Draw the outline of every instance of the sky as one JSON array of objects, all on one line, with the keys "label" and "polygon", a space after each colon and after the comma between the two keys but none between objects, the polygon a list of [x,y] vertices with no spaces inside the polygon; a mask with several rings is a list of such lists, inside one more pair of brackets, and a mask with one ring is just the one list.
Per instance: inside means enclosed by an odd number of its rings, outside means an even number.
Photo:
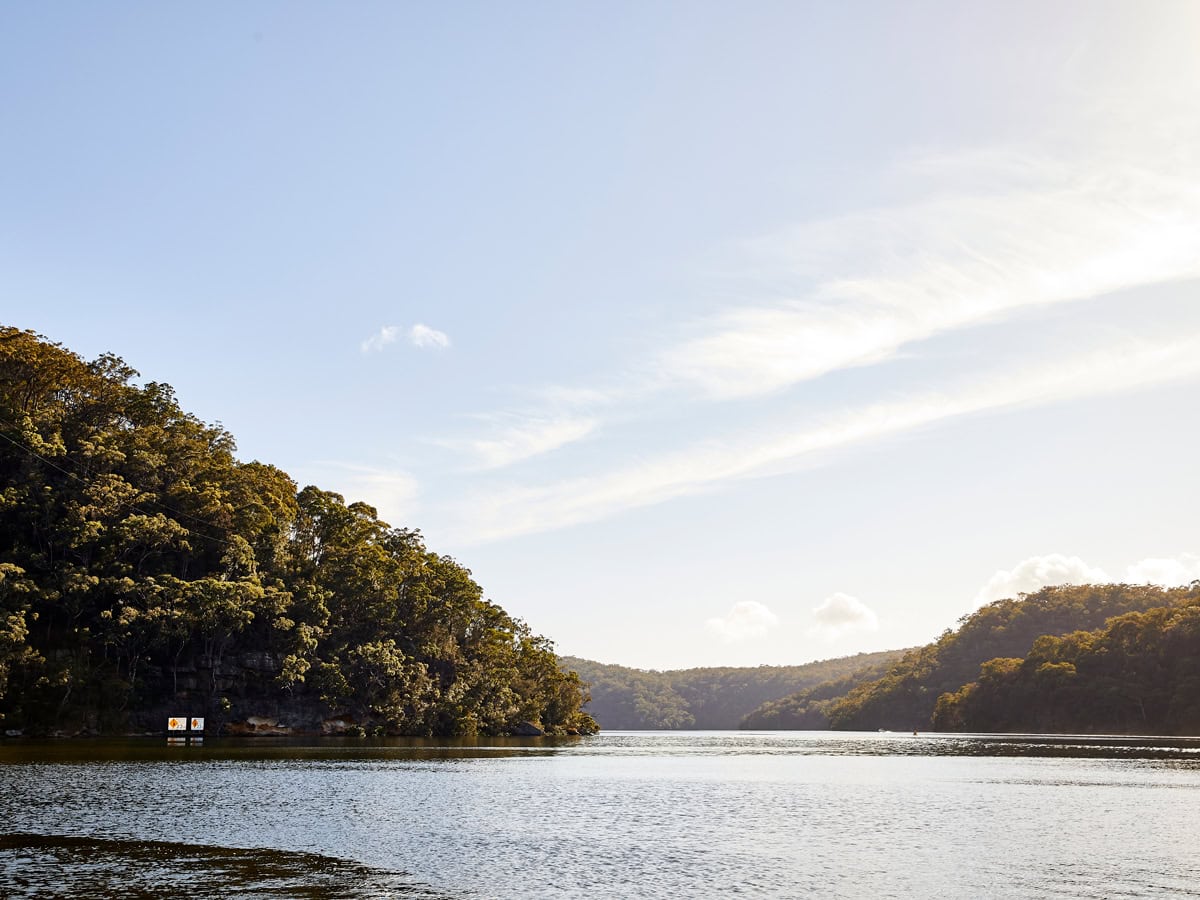
[{"label": "sky", "polygon": [[249,3],[5,3],[0,12],[0,322],[39,332],[90,359],[111,350],[150,380],[173,384],[185,409],[234,433],[240,459],[273,462],[296,478],[365,502],[470,568],[490,598],[555,641],[560,652],[645,668],[785,664],[927,642],[983,603],[1058,582],[1186,583],[1200,576],[1200,416],[1200,5],[1192,2],[847,2]]}]

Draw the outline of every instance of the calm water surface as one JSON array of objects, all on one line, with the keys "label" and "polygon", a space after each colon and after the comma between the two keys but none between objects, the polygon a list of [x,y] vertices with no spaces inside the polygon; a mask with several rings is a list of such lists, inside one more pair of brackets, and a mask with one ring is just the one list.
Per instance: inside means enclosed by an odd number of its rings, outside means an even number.
[{"label": "calm water surface", "polygon": [[641,732],[567,740],[532,739],[468,742],[396,740],[210,741],[203,746],[167,747],[162,740],[42,744],[0,741],[0,896],[385,897],[636,897],[1038,898],[1200,897],[1200,743],[1184,741],[911,736],[898,734]]}]

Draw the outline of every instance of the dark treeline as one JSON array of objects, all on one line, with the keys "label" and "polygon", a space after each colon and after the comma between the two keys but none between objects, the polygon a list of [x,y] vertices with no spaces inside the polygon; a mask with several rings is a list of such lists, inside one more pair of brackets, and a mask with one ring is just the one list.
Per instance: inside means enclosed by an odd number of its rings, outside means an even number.
[{"label": "dark treeline", "polygon": [[169,385],[135,383],[138,373],[112,354],[90,362],[30,332],[0,327],[0,711],[4,728],[41,732],[111,732],[161,726],[164,714],[207,715],[217,724],[270,716],[306,729],[373,730],[396,734],[500,734],[537,727],[552,733],[591,731],[595,724],[580,708],[586,697],[576,674],[561,670],[550,643],[485,599],[466,568],[425,548],[419,532],[382,523],[372,507],[311,486],[300,489],[285,472],[262,462],[239,462],[231,434],[182,411]]},{"label": "dark treeline", "polygon": [[589,711],[602,728],[624,730],[657,729],[735,729],[747,714],[762,704],[804,688],[897,658],[904,651],[887,651],[821,661],[795,666],[720,667],[662,671],[644,670],[600,663],[575,657],[563,657],[563,664],[578,673],[589,686],[591,697]]},{"label": "dark treeline", "polygon": [[956,630],[948,630],[936,641],[907,652],[889,665],[790,696],[754,711],[742,724],[746,728],[923,729],[991,731],[1166,732],[1194,732],[1200,725],[1200,647],[1198,634],[1200,587],[1167,589],[1146,585],[1051,586],[1018,598],[996,601],[961,619]]}]

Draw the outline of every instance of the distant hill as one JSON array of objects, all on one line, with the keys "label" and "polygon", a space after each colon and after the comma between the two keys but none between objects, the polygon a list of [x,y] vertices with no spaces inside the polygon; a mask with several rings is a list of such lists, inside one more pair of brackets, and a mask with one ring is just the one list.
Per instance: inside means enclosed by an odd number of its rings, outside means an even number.
[{"label": "distant hill", "polygon": [[1153,586],[1110,585],[1048,587],[1018,598],[996,601],[961,619],[957,630],[948,630],[936,641],[906,653],[876,679],[855,687],[827,707],[830,728],[856,730],[929,728],[938,698],[947,693],[955,693],[979,677],[981,664],[1000,658],[1024,658],[1044,635],[1059,636],[1077,631],[1101,628],[1110,618],[1178,604],[1190,597],[1200,595],[1200,589],[1165,589]]},{"label": "distant hill", "polygon": [[871,666],[898,660],[905,650],[861,654],[793,666],[715,667],[665,671],[646,670],[606,664],[575,657],[560,657],[560,666],[576,673],[590,688],[592,700],[586,709],[602,728],[612,730],[711,729],[737,729],[742,718],[761,704]]},{"label": "distant hill", "polygon": [[[855,688],[878,679],[884,675],[897,657],[890,657],[881,662],[870,664],[849,674],[765,703],[741,719],[739,728],[749,730],[824,730],[829,728],[829,710],[831,706]],[[908,651],[897,651],[902,654]]]}]

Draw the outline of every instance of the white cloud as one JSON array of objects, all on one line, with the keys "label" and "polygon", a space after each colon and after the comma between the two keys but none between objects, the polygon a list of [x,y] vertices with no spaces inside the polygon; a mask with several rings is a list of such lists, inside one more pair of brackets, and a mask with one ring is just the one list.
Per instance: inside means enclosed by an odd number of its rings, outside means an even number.
[{"label": "white cloud", "polygon": [[597,420],[593,418],[567,417],[531,417],[505,416],[492,418],[513,421],[488,437],[461,442],[441,442],[446,446],[465,450],[475,457],[481,469],[496,469],[551,452],[588,436],[597,428]]},{"label": "white cloud", "polygon": [[[1025,559],[1009,570],[998,570],[980,590],[975,603],[982,605],[999,599],[1012,598],[1021,593],[1031,593],[1047,585],[1070,584],[1076,585],[1108,583],[1114,580],[1103,569],[1091,566],[1079,557],[1060,554],[1049,554]],[[1169,587],[1186,585],[1200,578],[1200,556],[1186,553],[1174,558],[1148,558],[1127,567],[1124,580],[1133,584],[1151,584]]]},{"label": "white cloud", "polygon": [[878,618],[876,613],[854,596],[839,592],[825,599],[812,613],[817,625],[809,630],[809,635],[821,637],[831,641],[850,633],[858,631],[874,631],[878,629]]},{"label": "white cloud", "polygon": [[1128,567],[1126,577],[1127,582],[1135,584],[1153,584],[1169,587],[1188,585],[1193,581],[1200,579],[1200,556],[1192,554],[1183,554],[1175,558],[1147,558]]},{"label": "white cloud", "polygon": [[363,354],[374,352],[381,352],[387,344],[394,343],[399,335],[399,328],[395,326],[386,325],[381,327],[379,331],[365,340],[360,345],[360,350]]},{"label": "white cloud", "polygon": [[1028,558],[1020,562],[1010,570],[998,570],[979,591],[976,597],[976,605],[982,605],[1001,599],[1013,598],[1022,593],[1032,593],[1045,586],[1065,584],[1079,585],[1084,584],[1105,583],[1111,580],[1104,570],[1091,566],[1078,557],[1056,553]]},{"label": "white cloud", "polygon": [[381,352],[386,346],[394,343],[403,335],[412,346],[423,349],[428,348],[443,349],[449,346],[450,342],[449,336],[420,322],[407,329],[402,329],[396,325],[384,325],[373,335],[360,343],[360,351],[365,354]]},{"label": "white cloud", "polygon": [[639,464],[560,481],[503,489],[489,495],[471,496],[466,515],[471,535],[465,539],[486,540],[548,530],[603,518],[628,509],[653,505],[675,497],[694,494],[737,479],[778,474],[810,465],[825,453],[971,414],[1024,407],[1145,387],[1200,374],[1200,335],[1172,343],[1154,344],[1128,341],[1039,370],[1021,370],[964,385],[953,393],[925,394],[856,409],[819,422],[780,422],[767,429],[729,439],[702,442],[679,451],[645,459]]},{"label": "white cloud", "polygon": [[708,630],[728,643],[764,636],[770,628],[778,624],[778,617],[764,605],[756,601],[740,601],[733,606],[725,616],[706,620],[705,625]]},{"label": "white cloud", "polygon": [[420,348],[427,348],[444,349],[450,345],[449,335],[418,322],[410,328],[407,333],[408,340],[414,346]]}]

